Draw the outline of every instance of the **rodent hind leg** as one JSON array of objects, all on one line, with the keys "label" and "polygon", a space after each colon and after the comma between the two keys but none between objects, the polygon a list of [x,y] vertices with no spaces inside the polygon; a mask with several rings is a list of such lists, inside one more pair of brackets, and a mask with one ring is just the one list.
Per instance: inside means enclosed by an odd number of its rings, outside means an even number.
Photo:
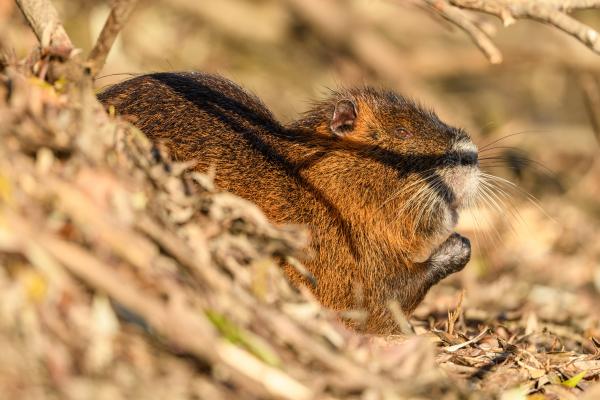
[{"label": "rodent hind leg", "polygon": [[426,277],[427,275],[426,290],[440,281],[452,273],[457,272],[463,269],[470,259],[471,255],[471,247],[469,239],[455,232],[450,235],[432,254],[426,263],[427,268]]}]

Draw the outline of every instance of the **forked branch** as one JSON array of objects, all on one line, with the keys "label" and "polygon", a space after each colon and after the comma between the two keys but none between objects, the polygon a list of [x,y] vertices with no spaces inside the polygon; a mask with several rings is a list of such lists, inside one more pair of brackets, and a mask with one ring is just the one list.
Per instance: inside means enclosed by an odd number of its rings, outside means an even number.
[{"label": "forked branch", "polygon": [[[66,60],[71,56],[74,47],[62,24],[57,11],[50,0],[15,0],[39,41],[42,49],[51,55],[57,55]],[[118,34],[125,24],[135,7],[137,0],[114,0],[112,9],[93,49],[88,58],[88,66],[94,76],[101,70],[105,63],[108,54]]]},{"label": "forked branch", "polygon": [[443,17],[468,33],[473,40],[493,64],[501,61],[501,56],[487,34],[468,17],[464,10],[470,10],[485,13],[500,18],[506,26],[513,24],[519,19],[529,19],[548,24],[565,32],[574,37],[596,53],[600,55],[600,34],[594,29],[571,17],[568,13],[573,10],[582,9],[600,8],[600,0],[466,0],[424,0],[431,8]]},{"label": "forked branch", "polygon": [[445,1],[435,0],[424,0],[428,5],[445,19],[454,24],[467,33],[476,45],[485,55],[492,64],[499,64],[502,60],[502,55],[500,51],[493,42],[486,32],[485,32],[462,10],[452,5]]},{"label": "forked branch", "polygon": [[66,59],[69,57],[73,49],[73,45],[64,28],[61,22],[57,12],[52,3],[48,0],[15,0],[41,45],[42,49],[47,50],[50,54],[60,56]]}]

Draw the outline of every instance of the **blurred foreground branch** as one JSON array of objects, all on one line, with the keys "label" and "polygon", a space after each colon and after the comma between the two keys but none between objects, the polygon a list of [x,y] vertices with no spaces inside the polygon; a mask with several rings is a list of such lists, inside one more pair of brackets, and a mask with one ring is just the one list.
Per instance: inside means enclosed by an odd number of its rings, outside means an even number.
[{"label": "blurred foreground branch", "polygon": [[39,41],[42,48],[47,50],[50,54],[68,58],[73,48],[72,42],[64,29],[57,12],[52,3],[46,0],[15,0]]},{"label": "blurred foreground branch", "polygon": [[[47,0],[15,0],[39,41],[42,55],[58,56],[65,61],[73,55],[74,46],[64,28],[57,12],[51,1]],[[87,66],[91,72],[93,78],[103,67],[109,52],[118,34],[124,26],[136,5],[137,0],[116,0],[99,36],[88,58]],[[72,63],[67,69],[61,68],[59,75],[69,76],[77,80],[81,68],[74,67]]]},{"label": "blurred foreground branch", "polygon": [[514,23],[519,19],[530,19],[550,25],[565,32],[580,41],[596,53],[600,55],[600,36],[597,31],[568,15],[571,10],[596,8],[600,8],[600,1],[596,0],[567,1],[553,0],[530,1],[524,0],[425,0],[425,3],[444,18],[456,25],[469,34],[472,39],[485,54],[491,63],[499,63],[503,59],[487,33],[479,26],[473,20],[464,10],[470,10],[484,13],[498,17],[503,21],[504,26],[508,26]]}]

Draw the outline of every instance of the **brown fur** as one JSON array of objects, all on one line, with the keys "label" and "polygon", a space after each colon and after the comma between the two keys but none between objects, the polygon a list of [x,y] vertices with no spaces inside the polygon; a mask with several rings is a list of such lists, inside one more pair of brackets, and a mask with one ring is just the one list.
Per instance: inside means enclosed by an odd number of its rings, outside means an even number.
[{"label": "brown fur", "polygon": [[[423,298],[429,287],[447,275],[464,267],[471,253],[467,241],[443,227],[449,204],[455,201],[455,188],[447,185],[442,177],[453,165],[452,144],[469,138],[465,133],[442,123],[434,114],[391,92],[365,88],[333,92],[329,98],[318,103],[300,119],[287,126],[281,125],[259,99],[222,77],[199,73],[158,73],[134,78],[112,87],[99,95],[101,102],[114,106],[119,114],[133,116],[134,123],[153,140],[165,142],[176,160],[196,160],[199,172],[215,166],[217,186],[255,202],[274,223],[295,223],[308,225],[312,234],[311,254],[304,262],[318,283],[311,289],[323,304],[336,310],[365,309],[369,311],[368,321],[360,327],[367,332],[387,333],[397,330],[386,307],[389,300],[397,300],[404,311],[411,312]],[[335,135],[330,121],[339,101],[345,99],[352,101],[357,115],[353,125]],[[416,180],[425,178],[436,201],[429,208],[411,207],[398,213],[420,185]],[[307,282],[289,266],[286,270],[296,285]],[[413,254],[432,254],[426,262],[417,262]]]}]

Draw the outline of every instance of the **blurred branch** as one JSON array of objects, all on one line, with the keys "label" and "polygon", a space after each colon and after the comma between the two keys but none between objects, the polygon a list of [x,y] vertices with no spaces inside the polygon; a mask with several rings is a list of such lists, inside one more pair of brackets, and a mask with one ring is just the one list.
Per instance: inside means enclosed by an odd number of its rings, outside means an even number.
[{"label": "blurred branch", "polygon": [[94,47],[89,55],[88,60],[93,77],[102,69],[106,61],[109,52],[118,34],[121,30],[131,14],[138,0],[116,0],[98,38]]},{"label": "blurred branch", "polygon": [[589,115],[596,140],[600,145],[600,85],[595,77],[589,73],[581,75],[580,82],[584,95],[585,104]]},{"label": "blurred branch", "polygon": [[[57,55],[64,59],[68,59],[74,48],[72,43],[63,26],[56,10],[50,0],[15,0],[21,10],[40,43],[41,47],[51,55]],[[128,19],[138,0],[116,0],[95,45],[88,58],[88,63],[93,77],[103,68],[109,52],[118,34]]]},{"label": "blurred branch", "polygon": [[348,12],[348,6],[343,2],[338,1],[306,0],[285,0],[289,6],[303,22],[312,28],[315,33],[328,43],[338,48],[340,54],[347,54],[351,58],[368,67],[380,76],[391,81],[400,82],[400,86],[407,87],[411,81],[403,67],[406,63],[394,43],[377,29],[361,22],[361,16]]},{"label": "blurred branch", "polygon": [[492,15],[501,19],[505,26],[515,23],[517,19],[529,19],[548,24],[565,32],[574,37],[596,53],[600,55],[600,36],[597,31],[566,14],[572,9],[600,8],[600,0],[574,0],[570,1],[552,0],[447,0],[426,0],[424,1],[443,17],[467,32],[492,63],[500,62],[501,56],[487,34],[467,17],[459,12],[458,8],[467,9]]},{"label": "blurred branch", "polygon": [[70,82],[79,82],[82,77],[83,70],[77,56],[78,49],[75,49],[61,22],[57,11],[50,0],[15,0],[40,43],[40,52],[31,53],[36,64],[34,69],[40,78],[53,82],[60,78],[66,78]]},{"label": "blurred branch", "polygon": [[62,24],[56,10],[50,1],[46,0],[15,0],[40,43],[41,47],[53,55],[57,55],[67,59],[73,49],[73,45]]},{"label": "blurred branch", "polygon": [[[258,397],[290,399],[307,399],[312,397],[310,389],[283,372],[269,366],[250,355],[245,351],[217,338],[215,331],[198,312],[175,300],[170,303],[166,303],[143,292],[136,283],[115,275],[112,268],[99,260],[93,254],[74,244],[49,236],[41,236],[37,238],[40,246],[59,261],[66,269],[93,287],[100,288],[113,299],[142,317],[158,332],[199,359],[221,364],[230,375],[233,381],[254,391]],[[210,338],[217,343],[211,343]]]}]

